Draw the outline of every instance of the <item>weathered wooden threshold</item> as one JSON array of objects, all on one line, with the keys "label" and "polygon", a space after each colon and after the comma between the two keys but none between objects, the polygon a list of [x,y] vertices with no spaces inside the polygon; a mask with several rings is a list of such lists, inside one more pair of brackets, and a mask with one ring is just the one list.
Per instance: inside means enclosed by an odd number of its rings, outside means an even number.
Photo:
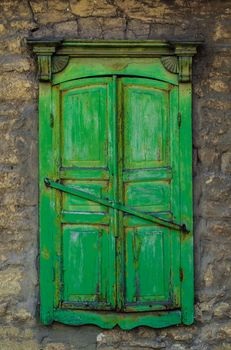
[{"label": "weathered wooden threshold", "polygon": [[146,326],[156,328],[162,328],[174,325],[179,325],[182,321],[181,313],[179,310],[158,312],[130,313],[121,313],[105,311],[105,312],[80,311],[66,310],[55,310],[54,313],[54,321],[60,322],[69,325],[76,325],[93,324],[106,329],[111,329],[118,325],[121,329],[125,330],[129,330],[139,326]]}]

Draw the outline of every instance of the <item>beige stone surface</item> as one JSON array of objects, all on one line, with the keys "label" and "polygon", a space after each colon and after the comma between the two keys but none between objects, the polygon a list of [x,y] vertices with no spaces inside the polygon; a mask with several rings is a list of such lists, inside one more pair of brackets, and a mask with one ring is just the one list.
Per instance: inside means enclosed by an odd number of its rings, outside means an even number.
[{"label": "beige stone surface", "polygon": [[24,349],[33,350],[40,350],[39,345],[34,341],[25,341],[23,340],[19,342],[18,341],[4,340],[2,341],[1,342],[0,349],[3,350],[26,350]]},{"label": "beige stone surface", "polygon": [[[231,52],[230,48],[231,32],[231,1],[179,0],[24,0],[1,0],[0,5],[0,274],[0,350],[115,350],[148,350],[152,349],[181,350],[231,350],[231,218],[231,98]],[[193,68],[193,100],[194,198],[195,266],[195,325],[188,327],[182,326],[159,330],[140,327],[131,331],[122,331],[117,328],[108,331],[92,326],[74,327],[57,324],[47,327],[39,323],[39,275],[38,271],[39,251],[38,228],[38,91],[37,68],[34,55],[25,42],[28,37],[37,38],[128,39],[204,40],[204,44],[195,58]]]},{"label": "beige stone surface", "polygon": [[99,17],[116,16],[116,7],[110,4],[110,2],[105,0],[70,0],[70,7],[72,12],[76,15],[81,16],[79,17],[99,16]]},{"label": "beige stone surface", "polygon": [[16,296],[20,293],[21,289],[22,277],[22,273],[19,268],[17,268],[9,267],[4,270],[0,271],[0,296],[1,300],[2,300],[6,299],[10,297]]}]

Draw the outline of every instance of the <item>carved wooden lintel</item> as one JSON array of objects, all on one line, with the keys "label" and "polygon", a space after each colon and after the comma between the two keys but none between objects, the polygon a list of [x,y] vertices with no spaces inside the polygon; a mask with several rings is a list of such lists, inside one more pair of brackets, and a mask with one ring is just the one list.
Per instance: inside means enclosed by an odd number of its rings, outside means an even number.
[{"label": "carved wooden lintel", "polygon": [[96,41],[92,40],[83,42],[80,40],[73,40],[69,41],[61,40],[48,40],[30,39],[26,41],[33,46],[33,50],[38,57],[39,79],[42,81],[50,81],[52,77],[52,73],[55,74],[60,72],[68,65],[69,57],[134,57],[148,57],[159,58],[166,70],[174,74],[177,74],[179,78],[179,82],[190,82],[192,75],[192,57],[196,53],[197,47],[201,42],[190,41],[186,42],[181,41],[177,42],[159,41],[120,41],[116,40],[112,41]]}]

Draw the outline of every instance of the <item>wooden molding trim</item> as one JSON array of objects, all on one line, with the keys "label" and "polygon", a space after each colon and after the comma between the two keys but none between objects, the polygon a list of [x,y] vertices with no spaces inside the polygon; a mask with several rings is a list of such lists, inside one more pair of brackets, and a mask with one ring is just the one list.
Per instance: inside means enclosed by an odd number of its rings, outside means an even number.
[{"label": "wooden molding trim", "polygon": [[60,72],[68,65],[69,59],[71,57],[128,57],[135,58],[139,57],[154,58],[156,57],[160,59],[165,69],[174,74],[179,74],[179,81],[186,82],[191,80],[191,74],[192,56],[196,54],[197,46],[202,44],[202,42],[191,41],[183,42],[181,41],[175,42],[155,40],[134,41],[121,40],[103,41],[89,40],[85,41],[81,40],[60,40],[28,39],[27,43],[33,47],[33,51],[38,57],[38,70],[39,80],[44,81],[51,81],[52,74]]}]

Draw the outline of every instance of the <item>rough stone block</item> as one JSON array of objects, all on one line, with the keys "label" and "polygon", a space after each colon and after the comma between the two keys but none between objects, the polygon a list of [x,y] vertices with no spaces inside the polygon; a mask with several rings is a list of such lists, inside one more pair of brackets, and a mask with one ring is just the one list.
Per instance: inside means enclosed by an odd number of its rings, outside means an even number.
[{"label": "rough stone block", "polygon": [[47,9],[47,1],[41,0],[31,0],[30,3],[31,8],[34,14],[41,13],[41,12],[45,12]]},{"label": "rough stone block", "polygon": [[102,25],[103,37],[105,39],[125,39],[125,28],[126,26],[125,19],[121,18],[112,18],[104,20],[103,21]]},{"label": "rough stone block", "polygon": [[20,55],[1,55],[0,58],[0,72],[10,72],[15,71],[21,73],[21,72],[30,71],[28,70],[33,71],[32,67],[28,58],[25,58]]},{"label": "rough stone block", "polygon": [[69,1],[67,0],[48,0],[47,5],[48,3],[48,8],[52,10],[56,10],[63,11],[67,10],[68,12],[69,8]]},{"label": "rough stone block", "polygon": [[76,15],[82,17],[86,17],[93,16],[98,17],[96,16],[103,17],[111,17],[116,16],[116,7],[112,5],[109,1],[103,0],[93,1],[95,0],[78,0],[80,1],[74,0],[70,0],[70,7],[72,12]]},{"label": "rough stone block", "polygon": [[4,100],[26,100],[30,100],[36,96],[34,86],[34,82],[30,81],[27,76],[17,74],[9,75],[9,76],[5,73],[2,77],[0,81],[1,99]]},{"label": "rough stone block", "polygon": [[202,167],[204,170],[208,170],[219,171],[220,167],[220,155],[219,151],[215,148],[211,147],[203,147],[198,149],[198,154],[197,152],[198,158],[198,165]]},{"label": "rough stone block", "polygon": [[21,287],[20,282],[22,282],[22,273],[20,269],[21,268],[10,267],[6,269],[1,271],[0,272],[0,297],[3,301],[3,299],[7,299],[11,297],[18,296],[21,290]]},{"label": "rough stone block", "polygon": [[61,36],[65,36],[70,37],[70,36],[76,38],[77,36],[78,28],[77,21],[68,21],[66,22],[58,23],[54,25],[53,30]]},{"label": "rough stone block", "polygon": [[0,56],[1,54],[5,55],[6,53],[10,54],[8,53],[22,54],[23,49],[22,46],[22,37],[19,36],[18,33],[17,34],[8,38],[3,39],[2,37],[0,40]]},{"label": "rough stone block", "polygon": [[14,1],[6,0],[2,0],[1,3],[1,13],[4,14],[4,17],[10,20],[19,19],[31,18],[32,16],[30,9],[28,5],[27,1],[16,0]]},{"label": "rough stone block", "polygon": [[45,25],[53,23],[62,22],[69,20],[73,20],[74,18],[74,17],[71,12],[67,10],[66,11],[50,10],[52,11],[46,10],[45,12],[37,13],[35,17],[35,19],[38,24]]},{"label": "rough stone block", "polygon": [[223,173],[227,174],[231,174],[231,152],[226,152],[222,154],[221,159],[221,168]]},{"label": "rough stone block", "polygon": [[102,22],[101,20],[93,17],[88,17],[90,18],[81,18],[78,20],[79,28],[79,34],[81,38],[86,39],[91,39],[95,38],[98,39],[103,37]]},{"label": "rough stone block", "polygon": [[5,341],[1,341],[1,350],[23,350],[27,349],[34,350],[40,350],[38,345],[37,342],[33,341],[19,341],[3,340]]},{"label": "rough stone block", "polygon": [[66,344],[56,343],[49,343],[51,344],[47,344],[44,348],[44,350],[64,350],[68,348],[64,345]]},{"label": "rough stone block", "polygon": [[143,23],[142,21],[138,20],[129,20],[128,22],[126,34],[127,35],[127,39],[146,39],[149,37],[150,31],[150,24],[148,23]]},{"label": "rough stone block", "polygon": [[226,23],[228,24],[224,23],[226,22],[222,23],[218,22],[215,27],[213,37],[214,41],[221,41],[225,40],[230,42],[231,40],[230,23]]},{"label": "rough stone block", "polygon": [[218,318],[222,318],[227,317],[231,318],[231,305],[229,303],[225,302],[219,302],[221,303],[217,303],[214,307],[214,316]]},{"label": "rough stone block", "polygon": [[170,15],[173,13],[171,9],[167,4],[162,1],[157,3],[155,3],[152,1],[143,1],[141,4],[140,1],[134,0],[129,0],[125,1],[121,0],[116,0],[116,5],[128,18],[132,19],[136,19],[144,21],[156,21],[154,20],[160,21],[160,17],[161,18],[161,22],[165,24],[167,22],[174,21],[176,20],[176,16],[174,17]]}]

